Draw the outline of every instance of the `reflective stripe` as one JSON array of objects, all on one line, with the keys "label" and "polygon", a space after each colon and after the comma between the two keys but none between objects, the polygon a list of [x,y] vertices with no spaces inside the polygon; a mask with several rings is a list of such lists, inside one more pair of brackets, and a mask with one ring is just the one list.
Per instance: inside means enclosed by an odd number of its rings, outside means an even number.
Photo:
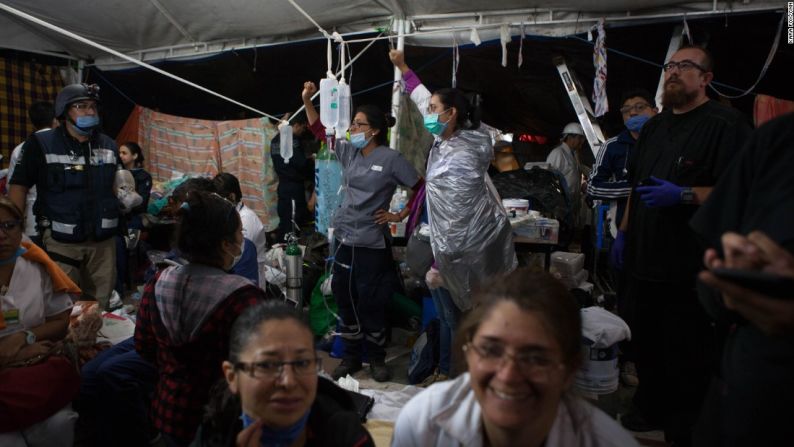
[{"label": "reflective stripe", "polygon": [[91,159],[91,165],[110,164],[116,164],[116,157],[114,152],[108,149],[93,149]]},{"label": "reflective stripe", "polygon": [[68,224],[55,221],[51,221],[51,227],[52,231],[64,234],[68,234],[73,235],[77,224]]},{"label": "reflective stripe", "polygon": [[47,164],[55,164],[78,165],[84,165],[85,161],[83,155],[76,158],[66,155],[60,155],[48,153],[44,155]]},{"label": "reflective stripe", "polygon": [[101,228],[104,229],[109,229],[116,228],[118,225],[118,218],[110,219],[108,219],[102,218],[101,223]]},{"label": "reflective stripe", "polygon": [[[85,160],[82,155],[75,158],[68,155],[45,153],[45,159],[47,164],[83,165],[85,164]],[[93,154],[90,158],[91,165],[116,164],[117,162],[115,154],[112,150],[106,149],[95,149],[91,151]]]}]

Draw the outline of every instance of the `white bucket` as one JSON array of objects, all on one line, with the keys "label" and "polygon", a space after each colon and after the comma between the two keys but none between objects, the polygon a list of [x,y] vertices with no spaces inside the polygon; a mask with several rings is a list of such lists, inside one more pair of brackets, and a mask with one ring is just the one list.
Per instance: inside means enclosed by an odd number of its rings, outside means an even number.
[{"label": "white bucket", "polygon": [[596,394],[608,394],[617,390],[619,378],[618,355],[618,345],[616,344],[606,348],[592,348],[592,343],[589,339],[583,338],[583,365],[577,373],[575,381],[577,388],[584,392]]},{"label": "white bucket", "polygon": [[529,208],[529,201],[524,199],[503,199],[502,203],[507,212],[509,216],[514,217],[524,216],[528,214]]}]

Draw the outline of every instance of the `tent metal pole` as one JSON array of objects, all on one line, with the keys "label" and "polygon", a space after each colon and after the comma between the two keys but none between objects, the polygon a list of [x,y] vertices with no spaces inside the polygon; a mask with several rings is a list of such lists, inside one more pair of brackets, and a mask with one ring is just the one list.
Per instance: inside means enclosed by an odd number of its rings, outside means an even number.
[{"label": "tent metal pole", "polygon": [[[346,69],[349,67],[361,56],[376,42],[373,40],[366,46],[353,58],[348,60],[347,63],[334,75],[338,76]],[[305,105],[301,105],[295,112],[290,115],[289,121],[290,121],[301,112],[305,110]],[[314,101],[320,93],[319,90],[312,96],[311,100]]]},{"label": "tent metal pole", "polygon": [[[393,149],[397,149],[399,141],[399,127],[400,101],[401,89],[400,82],[402,78],[402,74],[398,68],[394,66],[394,81],[392,95],[392,115],[396,118],[396,123],[394,127],[394,131],[391,132],[390,147]],[[395,19],[395,27],[398,34],[396,50],[404,51],[405,43],[405,33],[408,22],[404,19]]]},{"label": "tent metal pole", "polygon": [[84,74],[85,62],[82,60],[78,60],[77,65],[77,71],[76,69],[77,74],[77,78],[79,82],[84,82]]},{"label": "tent metal pole", "polygon": [[146,63],[135,59],[117,51],[47,22],[36,17],[0,2],[0,9],[19,17],[73,39],[126,60],[190,86],[197,89],[274,120],[279,122],[279,118],[276,117],[232,99],[199,85]]}]

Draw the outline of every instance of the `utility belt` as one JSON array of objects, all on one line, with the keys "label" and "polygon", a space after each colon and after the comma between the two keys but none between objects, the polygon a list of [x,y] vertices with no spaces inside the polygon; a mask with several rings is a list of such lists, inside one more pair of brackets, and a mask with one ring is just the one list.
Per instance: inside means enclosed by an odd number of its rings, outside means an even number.
[{"label": "utility belt", "polygon": [[36,227],[38,232],[43,235],[46,230],[49,230],[52,238],[58,242],[71,243],[78,243],[88,241],[102,241],[114,236],[118,230],[119,222],[118,218],[110,219],[101,219],[101,227],[98,232],[93,228],[86,227],[83,222],[68,223],[45,217],[38,219]]}]

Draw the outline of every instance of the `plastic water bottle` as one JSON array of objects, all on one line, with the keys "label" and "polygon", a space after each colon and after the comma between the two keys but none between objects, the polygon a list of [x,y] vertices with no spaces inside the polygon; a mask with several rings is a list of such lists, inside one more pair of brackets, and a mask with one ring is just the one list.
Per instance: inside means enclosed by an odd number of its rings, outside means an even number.
[{"label": "plastic water bottle", "polygon": [[339,82],[338,99],[338,121],[335,127],[336,129],[336,134],[339,138],[343,137],[349,128],[351,123],[351,92],[350,87],[343,79]]},{"label": "plastic water bottle", "polygon": [[320,81],[320,118],[323,125],[326,129],[332,129],[336,127],[339,120],[339,84],[335,77],[326,77]]},{"label": "plastic water bottle", "polygon": [[279,142],[280,148],[280,153],[285,163],[288,163],[293,155],[293,135],[292,126],[286,121],[282,121],[279,127],[279,134],[280,138]]}]

